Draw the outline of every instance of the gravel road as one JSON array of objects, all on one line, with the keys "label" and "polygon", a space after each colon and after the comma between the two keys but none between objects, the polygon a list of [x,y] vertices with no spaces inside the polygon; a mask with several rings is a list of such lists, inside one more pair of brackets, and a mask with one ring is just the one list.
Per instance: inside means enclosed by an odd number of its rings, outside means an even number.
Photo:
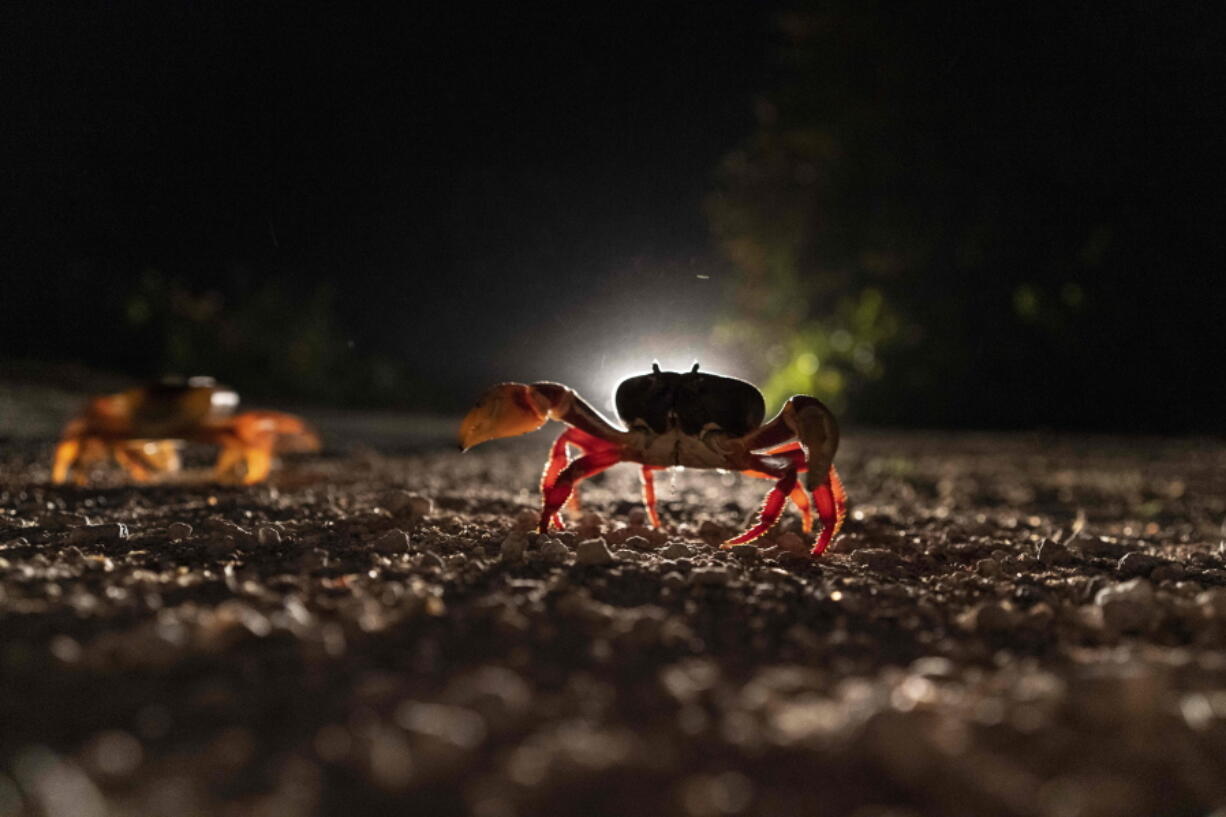
[{"label": "gravel road", "polygon": [[586,515],[548,538],[529,533],[546,437],[490,444],[464,455],[441,449],[388,457],[369,445],[288,461],[269,484],[250,488],[210,485],[199,468],[158,486],[130,486],[111,473],[87,488],[48,486],[47,442],[13,441],[0,449],[0,816],[408,814],[507,817],[538,815],[1042,815],[1046,817],[1205,815],[1226,806],[1226,448],[1221,441],[848,432],[838,460],[853,505],[845,533],[823,560],[805,558],[794,511],[760,545],[727,552],[712,546],[744,524],[768,485],[762,481],[693,470],[657,481],[668,531],[644,529],[633,468],[617,468],[583,486]]}]

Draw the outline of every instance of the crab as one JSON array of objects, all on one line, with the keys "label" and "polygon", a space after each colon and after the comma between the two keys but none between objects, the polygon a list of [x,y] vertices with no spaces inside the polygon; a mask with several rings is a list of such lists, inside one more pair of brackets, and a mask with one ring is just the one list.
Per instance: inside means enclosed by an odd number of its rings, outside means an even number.
[{"label": "crab", "polygon": [[[688,372],[663,371],[654,363],[652,373],[624,379],[615,392],[616,411],[627,429],[616,428],[572,389],[557,383],[503,383],[490,388],[462,420],[458,444],[464,451],[484,441],[532,432],[551,419],[570,425],[553,443],[541,481],[543,505],[537,530],[545,534],[551,525],[562,527],[560,511],[568,502],[577,510],[573,495],[579,482],[624,461],[641,465],[643,503],[653,528],[662,526],[656,507],[654,472],[674,467],[732,470],[775,481],[750,528],[723,543],[723,547],[751,543],[767,532],[779,520],[789,498],[801,512],[804,533],[812,533],[814,507],[823,526],[811,551],[815,557],[823,553],[838,532],[845,518],[846,496],[833,462],[839,439],[838,425],[831,411],[815,397],[796,395],[788,400],[776,417],[764,423],[765,401],[756,387],[742,380],[699,370],[698,363]],[[582,452],[578,459],[568,459],[571,446]]]},{"label": "crab", "polygon": [[[180,467],[179,448],[183,442],[196,442],[221,446],[214,470],[216,479],[251,484],[265,480],[270,471],[274,452],[319,450],[319,437],[302,419],[290,414],[271,411],[254,411],[232,414],[239,400],[236,393],[215,383],[211,378],[192,378],[185,382],[164,382],[88,399],[84,410],[66,424],[54,454],[52,482],[64,483],[71,477],[77,485],[85,484],[91,464],[113,458],[135,481],[145,481],[160,473],[177,471]],[[240,463],[246,468],[239,474]]]}]

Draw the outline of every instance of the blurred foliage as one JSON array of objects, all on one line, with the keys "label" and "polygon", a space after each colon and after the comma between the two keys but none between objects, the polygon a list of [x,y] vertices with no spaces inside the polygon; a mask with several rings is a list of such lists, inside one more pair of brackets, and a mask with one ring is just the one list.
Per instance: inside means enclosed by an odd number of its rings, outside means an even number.
[{"label": "blurred foliage", "polygon": [[1208,219],[1188,220],[1183,190],[1203,185],[1196,162],[1160,148],[1205,131],[1169,131],[1147,114],[1160,109],[1169,121],[1195,121],[1194,99],[1181,89],[1141,80],[1158,60],[1188,62],[1166,66],[1178,77],[1203,67],[1171,46],[1197,34],[1194,20],[1141,3],[1112,24],[1121,37],[1104,36],[1101,16],[1088,5],[994,7],[803,0],[778,16],[780,72],[775,88],[758,100],[756,133],[723,161],[706,207],[711,228],[733,271],[729,315],[715,337],[749,371],[755,371],[775,405],[793,393],[813,393],[860,422],[947,425],[1130,425],[1195,423],[1166,402],[1139,406],[1127,391],[1139,371],[1161,378],[1178,360],[1162,348],[1189,348],[1207,337],[1211,309],[1196,295],[1199,255],[1212,228]]},{"label": "blurred foliage", "polygon": [[148,270],[123,300],[122,309],[129,339],[154,357],[144,363],[151,373],[210,374],[254,397],[276,400],[306,400],[338,404],[390,404],[411,395],[418,404],[430,405],[429,392],[407,375],[396,363],[376,355],[357,352],[338,323],[331,286],[319,283],[303,290],[289,282],[268,278],[254,283],[239,276],[224,294],[218,288],[195,289],[174,277]]}]

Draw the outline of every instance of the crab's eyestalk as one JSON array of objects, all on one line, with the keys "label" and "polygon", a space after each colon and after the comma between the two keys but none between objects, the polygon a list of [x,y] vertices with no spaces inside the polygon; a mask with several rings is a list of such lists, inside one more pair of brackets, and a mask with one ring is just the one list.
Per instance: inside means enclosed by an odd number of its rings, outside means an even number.
[{"label": "crab's eyestalk", "polygon": [[520,435],[539,429],[548,419],[549,402],[531,387],[521,383],[504,383],[493,387],[483,395],[462,421],[458,438],[461,449],[465,450],[487,440]]}]

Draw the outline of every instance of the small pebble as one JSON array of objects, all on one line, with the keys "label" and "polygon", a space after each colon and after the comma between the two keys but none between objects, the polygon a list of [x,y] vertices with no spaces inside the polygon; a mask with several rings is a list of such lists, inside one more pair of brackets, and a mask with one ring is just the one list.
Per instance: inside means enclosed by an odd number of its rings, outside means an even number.
[{"label": "small pebble", "polygon": [[740,544],[731,546],[730,551],[733,556],[746,561],[755,560],[761,555],[758,547],[752,544]]},{"label": "small pebble", "polygon": [[976,562],[976,570],[979,575],[990,578],[995,578],[1001,576],[1002,572],[1002,567],[1000,562],[993,558],[986,558]]},{"label": "small pebble", "polygon": [[555,538],[548,538],[539,544],[539,550],[541,557],[549,561],[556,562],[562,562],[569,558],[571,552],[562,542]]},{"label": "small pebble", "polygon": [[427,497],[401,490],[392,492],[384,498],[384,505],[391,513],[399,517],[407,517],[414,521],[424,518],[432,514],[434,510],[433,500]]},{"label": "small pebble", "polygon": [[281,540],[281,536],[280,532],[277,528],[269,526],[263,526],[258,529],[257,534],[257,539],[260,545],[265,546],[274,546],[280,544]]},{"label": "small pebble", "polygon": [[666,559],[676,559],[689,557],[692,551],[690,547],[682,543],[670,543],[664,549],[660,551],[661,556]]},{"label": "small pebble", "polygon": [[193,529],[191,525],[183,522],[176,522],[167,527],[167,536],[173,541],[181,541],[191,536]]},{"label": "small pebble", "polygon": [[124,523],[108,523],[107,524],[91,525],[82,526],[71,529],[67,538],[67,543],[76,545],[103,542],[121,541],[128,537],[128,529]]},{"label": "small pebble", "polygon": [[233,538],[236,544],[249,544],[256,541],[255,536],[248,530],[228,520],[217,518],[210,518],[204,523],[204,527],[212,533]]},{"label": "small pebble", "polygon": [[730,571],[725,567],[710,567],[708,568],[697,568],[690,573],[690,580],[693,584],[704,585],[723,585],[728,583],[731,577]]},{"label": "small pebble", "polygon": [[527,535],[519,531],[510,533],[501,543],[500,554],[502,560],[508,562],[519,562],[523,560],[528,543]]},{"label": "small pebble", "polygon": [[514,520],[513,526],[516,531],[528,532],[536,530],[538,526],[540,515],[537,511],[525,510],[518,513]]},{"label": "small pebble", "polygon": [[671,571],[662,577],[661,581],[664,586],[671,589],[677,589],[685,586],[686,582],[685,577],[680,573],[675,571]]},{"label": "small pebble", "polygon": [[421,556],[420,563],[421,567],[434,568],[442,568],[444,564],[443,560],[437,554],[432,551],[427,551]]},{"label": "small pebble", "polygon": [[234,552],[236,548],[237,544],[233,537],[225,536],[210,538],[205,547],[207,553],[210,557],[217,558],[222,558]]},{"label": "small pebble", "polygon": [[1197,604],[1205,618],[1226,619],[1226,588],[1216,587],[1197,594],[1196,600]]},{"label": "small pebble", "polygon": [[1130,581],[1116,584],[1103,588],[1096,594],[1095,601],[1102,611],[1103,621],[1108,628],[1121,632],[1136,631],[1146,629],[1156,616],[1156,612],[1152,585],[1145,578],[1137,578]]},{"label": "small pebble", "polygon": [[636,550],[645,551],[651,549],[651,543],[647,538],[640,536],[630,536],[622,543],[627,547]]},{"label": "small pebble", "polygon": [[603,532],[604,526],[604,520],[600,515],[593,512],[587,512],[582,515],[577,526],[578,533],[584,537],[593,538],[597,537]]},{"label": "small pebble", "polygon": [[1148,576],[1152,570],[1164,564],[1164,560],[1154,556],[1138,551],[1125,554],[1119,561],[1117,567],[1117,572],[1121,578],[1132,578],[1140,576]]},{"label": "small pebble", "polygon": [[1076,540],[1077,547],[1084,553],[1091,556],[1097,556],[1117,559],[1125,555],[1126,549],[1122,544],[1097,537],[1086,536]]},{"label": "small pebble", "polygon": [[1071,561],[1072,555],[1068,548],[1061,544],[1045,538],[1041,543],[1038,550],[1038,557],[1041,562],[1046,565],[1051,566],[1067,564]]},{"label": "small pebble", "polygon": [[698,532],[698,537],[708,544],[713,546],[721,543],[727,538],[725,530],[722,526],[710,520],[706,520],[701,523]]},{"label": "small pebble", "polygon": [[1176,562],[1172,562],[1162,564],[1152,570],[1149,575],[1150,580],[1155,583],[1167,581],[1177,582],[1182,581],[1186,574],[1184,567],[1180,564]]},{"label": "small pebble", "polygon": [[645,510],[641,508],[635,508],[630,510],[627,517],[628,521],[631,526],[641,526],[645,524],[647,516]]},{"label": "small pebble", "polygon": [[898,566],[900,562],[896,554],[889,550],[881,548],[862,548],[852,552],[851,557],[857,563],[874,570],[889,570]]},{"label": "small pebble", "polygon": [[409,535],[401,529],[393,529],[384,533],[376,539],[372,545],[373,549],[381,553],[403,553],[409,549],[410,542]]},{"label": "small pebble", "polygon": [[587,565],[607,564],[615,560],[604,539],[597,538],[581,541],[576,547],[576,560],[578,564]]},{"label": "small pebble", "polygon": [[972,620],[974,631],[986,633],[997,633],[1009,631],[1018,623],[1018,617],[1014,608],[1006,603],[988,602],[977,606],[972,612]]},{"label": "small pebble", "polygon": [[643,558],[643,554],[638,551],[624,548],[618,550],[613,553],[614,558],[618,560],[629,561],[639,561]]},{"label": "small pebble", "polygon": [[775,545],[779,550],[799,556],[804,556],[808,554],[811,548],[802,536],[793,531],[788,531],[779,535],[775,541]]}]

